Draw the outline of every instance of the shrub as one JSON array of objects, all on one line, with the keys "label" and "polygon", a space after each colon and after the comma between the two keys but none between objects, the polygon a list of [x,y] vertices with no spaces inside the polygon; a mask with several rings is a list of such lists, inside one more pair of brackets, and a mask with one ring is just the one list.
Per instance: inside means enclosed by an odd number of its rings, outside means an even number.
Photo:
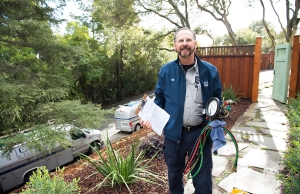
[{"label": "shrub", "polygon": [[137,152],[138,142],[131,143],[131,149],[126,157],[122,156],[115,150],[114,150],[107,136],[106,138],[106,152],[107,158],[105,159],[98,150],[94,150],[100,158],[98,160],[82,154],[80,156],[95,168],[96,172],[89,176],[92,176],[97,173],[101,174],[105,177],[103,181],[99,183],[93,188],[89,191],[96,189],[98,189],[103,186],[112,186],[110,187],[121,186],[123,183],[127,188],[130,193],[132,193],[128,185],[137,181],[142,181],[154,184],[159,184],[155,181],[158,180],[163,181],[163,179],[159,176],[149,170],[150,166],[149,164],[153,158],[149,160],[144,159],[144,151]]},{"label": "shrub", "polygon": [[279,180],[283,181],[280,187],[282,193],[291,194],[296,194],[300,193],[300,147],[296,147],[298,148],[289,148],[287,152],[284,154],[284,158],[282,162],[284,169],[278,176]]},{"label": "shrub", "polygon": [[232,100],[234,102],[238,101],[239,97],[237,97],[237,92],[239,91],[235,91],[233,87],[231,86],[233,85],[229,85],[229,86],[227,89],[224,85],[223,89],[222,94],[223,101]]},{"label": "shrub", "polygon": [[139,147],[139,150],[143,150],[145,152],[145,156],[149,158],[155,157],[155,156],[161,159],[163,155],[162,149],[163,151],[163,138],[160,136],[155,135],[148,138],[145,138],[142,142]]},{"label": "shrub", "polygon": [[300,93],[297,94],[298,98],[297,99],[293,99],[289,100],[288,107],[289,105],[289,110],[288,114],[289,122],[292,127],[300,127],[300,98],[299,100],[300,96]]},{"label": "shrub", "polygon": [[50,193],[59,194],[76,194],[80,192],[80,187],[79,189],[78,183],[79,179],[73,179],[73,181],[69,183],[65,182],[63,177],[63,173],[64,169],[58,169],[57,168],[56,173],[58,173],[51,178],[47,169],[45,166],[41,166],[43,167],[38,168],[36,172],[33,172],[33,175],[31,175],[30,180],[26,185],[26,189],[22,190],[21,194],[46,194]]},{"label": "shrub", "polygon": [[289,108],[288,117],[290,125],[290,130],[288,138],[289,142],[287,151],[285,153],[282,161],[283,169],[278,176],[278,178],[282,183],[280,187],[282,193],[291,194],[296,194],[300,193],[300,123],[300,95],[298,92],[298,98],[290,100],[289,105],[288,103]]}]

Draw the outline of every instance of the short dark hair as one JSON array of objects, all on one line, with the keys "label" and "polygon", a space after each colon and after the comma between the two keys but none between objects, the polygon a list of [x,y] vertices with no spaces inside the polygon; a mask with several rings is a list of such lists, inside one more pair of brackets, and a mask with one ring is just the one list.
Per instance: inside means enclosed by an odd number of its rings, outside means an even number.
[{"label": "short dark hair", "polygon": [[193,36],[194,36],[194,40],[196,40],[196,36],[194,31],[187,27],[183,27],[179,29],[175,32],[174,37],[174,44],[176,41],[176,37],[179,32],[183,30],[187,30],[191,32],[192,32]]}]

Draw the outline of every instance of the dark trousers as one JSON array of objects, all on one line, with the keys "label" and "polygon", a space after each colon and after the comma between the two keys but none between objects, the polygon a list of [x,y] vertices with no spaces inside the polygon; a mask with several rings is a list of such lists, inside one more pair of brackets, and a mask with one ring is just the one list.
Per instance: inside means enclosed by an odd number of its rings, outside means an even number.
[{"label": "dark trousers", "polygon": [[[163,149],[165,161],[168,169],[168,174],[169,186],[170,194],[184,194],[183,172],[185,167],[186,157],[187,154],[190,155],[197,139],[201,132],[201,129],[189,132],[182,132],[181,140],[180,143],[169,140],[165,136],[164,141],[164,149]],[[212,194],[212,166],[213,168],[212,159],[212,151],[211,153],[212,141],[209,135],[204,146],[203,157],[203,161],[201,169],[198,173],[193,179],[193,183],[195,190],[195,194]],[[199,161],[196,166],[192,171],[192,175],[197,171],[200,163]]]}]

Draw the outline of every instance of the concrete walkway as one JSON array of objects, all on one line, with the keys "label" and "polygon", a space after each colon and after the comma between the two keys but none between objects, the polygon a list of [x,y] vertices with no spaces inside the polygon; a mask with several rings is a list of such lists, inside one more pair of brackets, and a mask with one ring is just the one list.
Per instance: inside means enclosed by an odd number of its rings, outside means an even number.
[{"label": "concrete walkway", "polygon": [[[249,108],[239,119],[231,130],[238,142],[239,150],[239,155],[237,172],[231,172],[231,168],[228,164],[229,161],[233,161],[235,157],[235,148],[231,138],[226,136],[227,144],[218,150],[219,154],[213,157],[214,168],[212,172],[214,184],[219,188],[213,190],[213,194],[221,194],[225,191],[230,193],[234,187],[249,193],[262,194],[280,194],[278,187],[281,183],[276,180],[276,175],[282,168],[280,165],[283,153],[286,149],[286,142],[288,129],[285,105],[273,100],[272,99],[273,70],[260,72],[258,103],[251,104]],[[191,180],[189,180],[185,187],[185,194],[190,194],[194,193],[194,189]]]}]

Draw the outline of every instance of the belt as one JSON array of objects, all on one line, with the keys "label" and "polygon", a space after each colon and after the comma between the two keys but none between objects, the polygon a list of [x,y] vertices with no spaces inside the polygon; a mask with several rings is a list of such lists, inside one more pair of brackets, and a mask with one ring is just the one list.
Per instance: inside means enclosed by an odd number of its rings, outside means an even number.
[{"label": "belt", "polygon": [[182,126],[182,130],[185,132],[188,132],[196,130],[201,129],[203,128],[203,124],[204,122],[201,123],[201,124],[194,126]]}]

